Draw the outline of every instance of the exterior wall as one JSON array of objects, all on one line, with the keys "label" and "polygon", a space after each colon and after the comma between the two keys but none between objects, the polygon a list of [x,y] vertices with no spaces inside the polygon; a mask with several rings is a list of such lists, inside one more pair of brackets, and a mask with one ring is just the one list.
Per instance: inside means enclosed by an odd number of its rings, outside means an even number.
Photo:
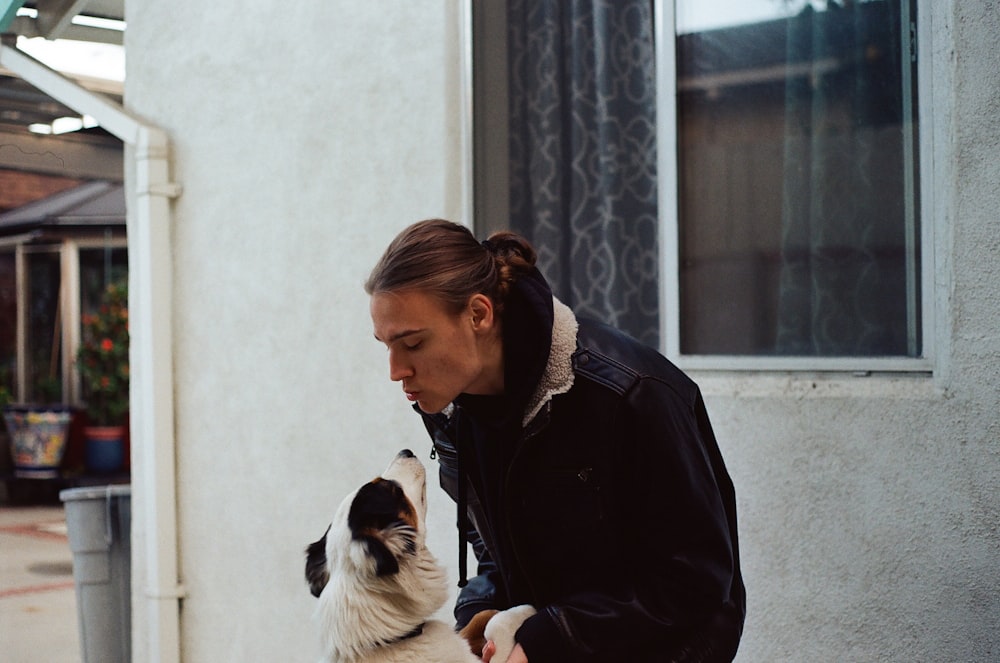
[{"label": "exterior wall", "polygon": [[[183,661],[303,661],[317,658],[320,640],[310,620],[314,603],[303,578],[305,545],[321,536],[342,496],[379,473],[398,450],[410,446],[426,460],[430,442],[396,385],[389,382],[386,353],[373,338],[363,280],[392,236],[409,222],[430,216],[461,217],[460,11],[457,2],[315,2],[282,4],[251,0],[237,4],[179,0],[167,3],[128,3],[126,107],[169,134],[173,150],[173,178],[184,190],[174,204],[173,269],[178,518],[181,580],[186,590],[180,625]],[[143,522],[137,522],[133,623],[136,661],[149,660],[144,593]],[[434,489],[434,528],[443,558],[453,557],[454,511]],[[143,486],[135,484],[136,501],[143,501]]]},{"label": "exterior wall", "polygon": [[[396,450],[408,445],[426,459],[426,436],[387,375],[385,353],[373,339],[361,282],[390,237],[412,219],[461,215],[459,1],[297,3],[281,8],[256,0],[239,4],[178,1],[129,4],[127,106],[171,135],[175,178],[185,188],[175,207],[173,239],[176,424],[181,578],[186,588],[181,625],[183,661],[310,660],[319,651],[302,570],[304,545],[320,536],[341,496],[378,472]],[[996,489],[1000,482],[1000,381],[997,376],[1000,276],[996,209],[1000,209],[998,14],[990,0],[927,4],[933,24],[931,121],[934,161],[925,219],[935,231],[935,377],[697,374],[737,487],[749,614],[740,660],[994,660],[1000,650],[1000,544]],[[453,566],[454,514],[440,491],[431,489],[432,549]],[[149,660],[143,593],[144,563],[136,547],[133,618],[136,661]],[[135,522],[136,541],[148,534]]]},{"label": "exterior wall", "polygon": [[64,177],[56,177],[33,173],[13,170],[0,169],[0,214],[7,211],[81,184],[82,180]]},{"label": "exterior wall", "polygon": [[926,113],[923,140],[932,143],[933,157],[923,162],[931,176],[923,222],[933,224],[935,276],[933,299],[936,308],[934,377],[728,376],[697,374],[738,491],[742,554],[748,593],[748,620],[738,661],[987,661],[1000,657],[1000,497],[1000,376],[1000,237],[997,232],[1000,172],[1000,59],[994,47],[1000,24],[995,2],[924,3],[922,39],[932,39],[933,63],[924,63],[933,92],[920,112]]}]

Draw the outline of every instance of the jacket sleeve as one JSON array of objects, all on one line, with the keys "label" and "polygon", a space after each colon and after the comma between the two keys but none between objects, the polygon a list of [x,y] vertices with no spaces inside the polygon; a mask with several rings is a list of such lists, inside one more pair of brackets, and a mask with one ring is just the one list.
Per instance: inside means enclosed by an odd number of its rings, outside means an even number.
[{"label": "jacket sleeve", "polygon": [[463,629],[475,615],[484,610],[496,609],[505,604],[498,599],[498,584],[495,580],[496,567],[475,528],[469,528],[468,539],[472,545],[478,561],[478,574],[468,580],[468,584],[460,590],[454,609],[455,625],[456,630]]},{"label": "jacket sleeve", "polygon": [[[742,606],[730,610],[735,586],[742,601],[742,582],[738,574],[734,522],[728,514],[736,509],[727,492],[728,476],[717,476],[716,445],[696,389],[688,395],[661,381],[645,377],[625,395],[614,429],[617,440],[607,440],[616,470],[615,489],[619,494],[621,528],[624,567],[614,585],[572,595],[540,609],[516,634],[531,663],[628,660],[633,662],[683,660],[679,652],[701,648],[686,660],[730,660],[742,627]],[[719,614],[725,623],[716,624]]]}]

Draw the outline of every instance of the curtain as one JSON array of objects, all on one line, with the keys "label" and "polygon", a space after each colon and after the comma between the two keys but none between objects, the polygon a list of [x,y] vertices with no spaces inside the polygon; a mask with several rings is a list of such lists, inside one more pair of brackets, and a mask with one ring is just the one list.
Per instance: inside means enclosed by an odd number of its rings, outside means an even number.
[{"label": "curtain", "polygon": [[825,11],[813,11],[810,6],[789,21],[786,47],[789,70],[801,74],[786,81],[782,259],[778,308],[777,353],[785,355],[867,356],[911,354],[908,343],[907,297],[907,230],[906,195],[903,141],[908,126],[903,117],[899,1],[829,2]]},{"label": "curtain", "polygon": [[508,5],[509,100],[510,126],[511,228],[529,238],[539,251],[539,268],[550,282],[556,295],[579,315],[604,321],[655,347],[659,343],[655,99],[652,5],[649,0],[511,0]]}]

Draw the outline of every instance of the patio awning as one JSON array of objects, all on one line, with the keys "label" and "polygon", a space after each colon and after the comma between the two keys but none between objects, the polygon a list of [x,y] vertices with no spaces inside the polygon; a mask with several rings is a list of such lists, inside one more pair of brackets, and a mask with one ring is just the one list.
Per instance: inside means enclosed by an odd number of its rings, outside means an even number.
[{"label": "patio awning", "polygon": [[124,227],[126,220],[126,208],[123,183],[103,180],[96,180],[60,192],[9,211],[0,215],[0,237],[36,230],[55,229],[117,227]]}]

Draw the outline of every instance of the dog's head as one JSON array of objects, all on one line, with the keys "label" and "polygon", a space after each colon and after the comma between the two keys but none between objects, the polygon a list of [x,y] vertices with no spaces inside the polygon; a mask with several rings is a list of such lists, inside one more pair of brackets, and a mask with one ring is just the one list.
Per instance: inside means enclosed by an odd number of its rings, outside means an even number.
[{"label": "dog's head", "polygon": [[344,499],[337,511],[331,524],[322,538],[308,546],[305,574],[312,595],[319,597],[330,580],[331,572],[348,573],[361,579],[391,576],[400,572],[400,567],[423,550],[426,512],[426,474],[422,463],[408,450],[402,450],[394,459],[382,475],[365,484]]}]

